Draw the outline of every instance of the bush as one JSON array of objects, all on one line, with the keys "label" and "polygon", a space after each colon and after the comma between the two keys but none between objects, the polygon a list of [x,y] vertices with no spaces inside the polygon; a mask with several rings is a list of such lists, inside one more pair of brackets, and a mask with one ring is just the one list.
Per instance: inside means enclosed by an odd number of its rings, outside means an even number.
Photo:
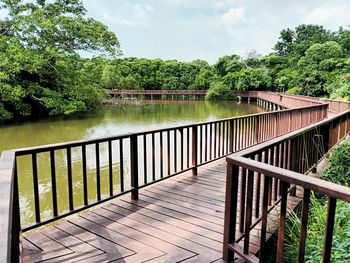
[{"label": "bush", "polygon": [[[322,255],[324,240],[324,234],[323,229],[326,225],[327,213],[327,203],[326,199],[320,199],[313,195],[311,201],[309,213],[308,228],[305,252],[305,262],[313,262],[317,263],[322,261]],[[335,219],[332,251],[331,258],[331,262],[350,262],[350,216],[349,218],[350,210],[350,204],[343,201],[338,201]],[[286,226],[286,237],[284,249],[284,258],[283,262],[296,262],[298,257],[298,252],[301,223],[301,218],[295,213],[293,213],[288,216],[288,220]]]},{"label": "bush", "polygon": [[301,88],[299,87],[294,87],[286,91],[287,94],[296,95],[300,94],[301,90]]},{"label": "bush", "polygon": [[229,87],[228,87],[221,82],[216,82],[212,84],[210,88],[207,92],[205,98],[205,99],[209,100],[222,99],[233,99],[234,97]]},{"label": "bush", "polygon": [[[321,262],[324,239],[323,229],[326,225],[327,211],[327,198],[314,194],[311,197],[311,201],[309,213],[308,230],[305,252],[305,262]],[[350,262],[350,203],[338,200],[335,218],[332,253],[331,256],[331,262]],[[350,141],[343,141],[333,150],[328,160],[330,165],[322,174],[321,178],[335,183],[350,186]],[[286,225],[284,253],[284,262],[295,262],[298,256],[299,236],[301,225],[301,220],[297,213],[291,213],[288,218]],[[320,235],[321,231],[322,229],[322,235]]]},{"label": "bush", "polygon": [[330,157],[328,158],[329,166],[321,175],[321,179],[322,179],[346,186],[350,186],[350,140],[344,140],[337,146],[335,148],[331,153]]}]

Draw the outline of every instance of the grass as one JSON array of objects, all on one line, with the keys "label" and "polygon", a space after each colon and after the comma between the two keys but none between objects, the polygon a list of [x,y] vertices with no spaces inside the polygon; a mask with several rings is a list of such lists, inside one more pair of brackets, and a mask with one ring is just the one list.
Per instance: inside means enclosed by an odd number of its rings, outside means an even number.
[{"label": "grass", "polygon": [[[327,197],[313,193],[311,197],[308,226],[308,230],[305,253],[305,262],[322,262],[322,255],[324,239],[327,214]],[[350,203],[338,200],[337,205],[333,238],[333,244],[331,258],[331,262],[350,262]],[[332,152],[328,160],[330,165],[322,174],[320,178],[350,187],[350,141],[342,141]],[[284,262],[297,262],[300,230],[301,225],[300,214],[299,210],[289,215],[286,225],[284,252]]]}]

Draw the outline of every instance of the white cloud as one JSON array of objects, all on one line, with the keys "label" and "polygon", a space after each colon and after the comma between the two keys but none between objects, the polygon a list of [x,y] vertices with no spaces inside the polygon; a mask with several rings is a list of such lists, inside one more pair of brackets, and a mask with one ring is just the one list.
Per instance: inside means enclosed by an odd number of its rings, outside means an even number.
[{"label": "white cloud", "polygon": [[341,26],[339,25],[344,25],[344,23],[350,23],[349,17],[350,3],[350,2],[347,2],[347,3],[335,5],[331,4],[319,6],[313,9],[305,15],[303,16],[301,20],[306,23],[315,24],[324,24],[322,25],[329,24],[336,25]]},{"label": "white cloud", "polygon": [[113,15],[109,10],[105,10],[102,15],[105,21],[115,23],[120,25],[135,26],[142,26],[146,27],[149,26],[149,18],[154,9],[151,5],[136,4],[134,5],[127,5],[122,8],[118,10],[120,12],[113,12]]},{"label": "white cloud", "polygon": [[245,10],[243,7],[240,7],[236,8],[231,8],[225,13],[221,16],[222,21],[229,24],[234,24],[240,21],[244,21],[245,19]]}]

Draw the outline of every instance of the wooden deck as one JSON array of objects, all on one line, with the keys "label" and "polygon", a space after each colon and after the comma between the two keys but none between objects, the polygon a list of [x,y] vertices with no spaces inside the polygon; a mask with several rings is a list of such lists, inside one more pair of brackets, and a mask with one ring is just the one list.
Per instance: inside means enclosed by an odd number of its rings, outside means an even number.
[{"label": "wooden deck", "polygon": [[[197,176],[193,176],[188,172],[145,188],[140,193],[140,201],[132,201],[127,195],[95,209],[70,217],[65,221],[52,226],[45,227],[25,235],[22,241],[23,253],[23,262],[166,262],[222,262],[225,187],[226,167],[225,158],[217,161],[199,168]],[[258,224],[250,240],[250,252],[258,253],[260,241]],[[269,218],[268,239],[272,234],[276,228],[277,224],[272,213]],[[290,198],[289,208],[294,208],[300,198]]]}]

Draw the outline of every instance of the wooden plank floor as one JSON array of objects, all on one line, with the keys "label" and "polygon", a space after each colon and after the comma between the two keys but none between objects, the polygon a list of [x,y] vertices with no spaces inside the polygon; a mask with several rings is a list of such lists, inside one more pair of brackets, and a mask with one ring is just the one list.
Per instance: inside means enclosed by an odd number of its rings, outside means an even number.
[{"label": "wooden plank floor", "polygon": [[[198,176],[194,177],[188,172],[143,189],[140,193],[140,201],[132,201],[128,195],[117,199],[92,210],[70,217],[65,221],[52,226],[42,228],[38,231],[26,234],[22,240],[23,252],[23,262],[162,262],[221,262],[222,252],[226,166],[226,160],[222,159],[198,169]],[[256,253],[259,249],[259,224],[252,232],[250,251]],[[277,223],[271,215],[268,237],[269,238],[276,227]],[[290,205],[291,209],[296,205],[299,199],[291,199]]]}]

